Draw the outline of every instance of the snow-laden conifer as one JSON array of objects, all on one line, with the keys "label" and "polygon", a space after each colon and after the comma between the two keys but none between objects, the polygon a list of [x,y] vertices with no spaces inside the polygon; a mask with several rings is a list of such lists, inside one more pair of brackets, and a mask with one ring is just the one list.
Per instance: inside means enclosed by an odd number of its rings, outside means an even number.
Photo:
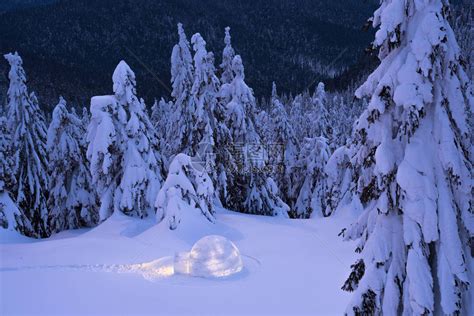
[{"label": "snow-laden conifer", "polygon": [[294,166],[294,172],[293,176],[294,186],[293,190],[296,190],[297,199],[294,208],[294,216],[298,218],[305,218],[323,216],[327,216],[326,211],[327,176],[324,169],[329,157],[329,148],[327,141],[324,137],[318,137],[314,138],[305,138],[302,144],[298,159]]},{"label": "snow-laden conifer", "polygon": [[263,109],[259,111],[257,108],[257,113],[255,116],[255,126],[256,130],[260,137],[262,142],[269,144],[271,143],[273,138],[272,129],[272,121],[270,116],[267,111],[263,110]]},{"label": "snow-laden conifer", "polygon": [[163,164],[159,151],[159,145],[157,135],[145,109],[144,101],[136,97],[135,74],[125,62],[121,61],[115,70],[113,76],[113,84],[114,95],[94,97],[91,101],[91,109],[92,117],[88,133],[89,145],[87,154],[91,164],[91,173],[98,192],[101,203],[100,210],[100,219],[105,220],[113,211],[120,211],[130,216],[144,217],[154,214],[153,204],[163,179]]},{"label": "snow-laden conifer", "polygon": [[81,227],[89,227],[95,225],[98,219],[96,193],[92,186],[89,165],[86,156],[86,144],[85,140],[86,128],[83,121],[67,110],[66,101],[61,97],[53,111],[52,120],[48,129],[47,148],[49,160],[50,186],[48,204],[49,215],[48,222],[52,232],[57,232],[68,229],[75,229]]},{"label": "snow-laden conifer", "polygon": [[289,208],[280,198],[277,186],[269,176],[268,155],[254,126],[255,114],[255,100],[252,89],[248,87],[245,81],[244,69],[240,55],[235,55],[232,64],[234,79],[230,84],[223,85],[221,93],[230,101],[226,106],[226,117],[233,145],[233,157],[237,167],[234,173],[234,182],[228,188],[230,197],[228,207],[242,212],[276,216],[286,216]]},{"label": "snow-laden conifer", "polygon": [[23,213],[17,206],[10,196],[16,182],[14,174],[15,163],[10,132],[7,126],[7,121],[5,117],[0,116],[0,161],[2,162],[0,165],[0,229],[14,230],[25,235],[33,235],[34,233],[29,221]]},{"label": "snow-laden conifer", "polygon": [[311,135],[318,136],[316,137],[322,136],[329,140],[331,143],[332,139],[332,127],[330,126],[330,122],[329,113],[327,107],[327,97],[324,84],[321,81],[317,86],[312,98],[312,110],[310,115],[311,119],[310,125],[311,131]]},{"label": "snow-laden conifer", "polygon": [[182,24],[178,23],[178,32],[179,40],[173,49],[171,59],[171,72],[172,94],[173,102],[169,116],[167,136],[167,145],[164,149],[167,156],[169,157],[178,153],[183,152],[187,153],[189,137],[193,126],[193,121],[192,114],[195,110],[192,100],[191,92],[194,80],[194,73],[193,62],[189,44],[185,33]]},{"label": "snow-laden conifer", "polygon": [[26,232],[29,236],[44,237],[49,236],[49,230],[47,226],[47,213],[48,183],[46,143],[46,130],[44,117],[34,93],[28,94],[25,72],[22,65],[22,58],[16,53],[11,53],[4,56],[11,66],[9,74],[10,84],[7,95],[8,127],[12,137],[12,148],[15,159],[14,173],[16,180],[16,184],[12,193],[14,200],[31,224],[34,232]]},{"label": "snow-laden conifer", "polygon": [[459,50],[454,34],[446,18],[449,10],[447,1],[439,0],[419,1],[383,0],[374,15],[373,24],[377,29],[373,45],[378,50],[381,63],[355,94],[360,98],[366,96],[370,98],[368,106],[357,121],[353,145],[350,152],[355,191],[364,208],[358,220],[343,233],[346,239],[357,239],[361,258],[353,267],[353,271],[343,288],[355,292],[347,310],[349,314],[421,315],[432,314],[470,314],[466,290],[472,281],[469,271],[468,239],[474,235],[474,226],[472,204],[472,161],[469,154],[472,150],[467,122],[468,111],[473,108],[472,97],[468,91],[468,79],[460,65]]},{"label": "snow-laden conifer", "polygon": [[230,27],[226,27],[225,30],[225,37],[224,39],[225,47],[223,51],[222,60],[220,67],[222,70],[221,78],[220,79],[222,84],[231,83],[234,77],[232,69],[232,61],[235,55],[235,52],[231,44],[231,42]]},{"label": "snow-laden conifer", "polygon": [[294,129],[289,120],[289,116],[285,109],[277,94],[276,85],[273,81],[272,89],[271,110],[272,141],[268,144],[269,148],[270,159],[273,166],[273,176],[278,185],[283,198],[288,204],[293,205],[297,197],[298,196],[292,196],[291,192],[293,184],[291,180],[293,171],[299,150],[299,145],[295,135]]},{"label": "snow-laden conifer", "polygon": [[184,154],[178,154],[173,160],[170,165],[168,175],[157,197],[155,204],[157,209],[156,216],[157,221],[164,224],[171,230],[177,230],[182,222],[187,221],[194,222],[196,218],[206,220],[210,222],[215,222],[214,211],[214,189],[211,178],[208,175],[203,165],[198,166],[196,162],[192,161],[192,158]]},{"label": "snow-laden conifer", "polygon": [[120,199],[117,206],[123,213],[143,218],[154,214],[153,208],[155,199],[162,183],[164,174],[163,169],[163,163],[159,150],[159,140],[153,125],[149,119],[143,99],[139,100],[136,95],[136,87],[135,74],[125,62],[121,61],[117,67],[113,75],[114,89],[115,97],[119,105],[125,110],[128,120],[125,126],[125,135],[123,152],[122,169],[123,175],[121,179],[119,187],[120,191]]},{"label": "snow-laden conifer", "polygon": [[15,155],[14,157],[12,138],[9,130],[7,126],[8,122],[4,116],[0,116],[0,161],[2,162],[0,165],[0,191],[13,191],[14,187],[16,183],[15,174]]},{"label": "snow-laden conifer", "polygon": [[329,216],[334,213],[339,205],[345,205],[350,202],[351,192],[350,193],[352,176],[350,165],[349,149],[345,146],[342,146],[337,148],[329,158],[324,169],[327,176],[326,208],[325,214]]}]

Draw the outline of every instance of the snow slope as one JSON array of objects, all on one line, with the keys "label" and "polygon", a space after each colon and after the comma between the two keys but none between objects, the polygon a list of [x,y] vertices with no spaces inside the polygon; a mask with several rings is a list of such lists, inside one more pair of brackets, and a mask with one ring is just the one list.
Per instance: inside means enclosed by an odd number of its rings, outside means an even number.
[{"label": "snow slope", "polygon": [[[115,214],[95,229],[63,232],[43,241],[17,239],[0,230],[0,315],[24,314],[45,315],[170,315],[174,314],[237,315],[341,315],[351,296],[339,289],[348,275],[350,266],[354,261],[353,244],[341,241],[337,235],[341,228],[352,218],[336,216],[329,219],[293,220],[241,214],[219,210],[216,223],[203,226],[194,232],[169,231],[165,225],[156,225],[151,221],[146,221]],[[207,234],[219,234],[233,241],[241,252],[245,268],[238,274],[224,279],[207,279],[178,275],[165,276],[171,271],[166,266],[175,252],[189,251],[194,242]],[[144,273],[147,268],[160,265],[165,265],[160,276]]]}]

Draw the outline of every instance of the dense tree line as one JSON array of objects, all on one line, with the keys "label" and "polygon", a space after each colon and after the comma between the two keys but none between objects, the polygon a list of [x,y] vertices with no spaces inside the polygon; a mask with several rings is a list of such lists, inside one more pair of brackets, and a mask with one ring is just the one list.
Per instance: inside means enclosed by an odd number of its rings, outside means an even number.
[{"label": "dense tree line", "polygon": [[187,155],[198,169],[209,177],[212,187],[212,204],[247,213],[277,216],[308,218],[312,215],[326,215],[326,176],[325,165],[331,152],[344,143],[349,136],[350,127],[338,117],[341,111],[349,111],[354,118],[363,103],[349,101],[349,94],[328,94],[321,82],[312,95],[307,91],[295,97],[278,95],[275,82],[269,104],[262,105],[266,110],[259,109],[252,89],[247,85],[242,58],[236,54],[231,41],[230,27],[225,28],[223,52],[220,65],[216,69],[214,53],[207,51],[205,39],[198,33],[194,34],[189,43],[182,24],[178,24],[178,41],[171,53],[171,100],[155,102],[149,114],[143,99],[137,95],[135,74],[123,60],[118,64],[112,76],[113,94],[93,97],[89,109],[79,110],[69,105],[62,97],[54,108],[48,129],[44,114],[39,107],[35,94],[29,92],[21,58],[17,53],[4,55],[10,66],[8,95],[2,135],[2,155],[8,158],[2,169],[2,191],[7,191],[21,212],[16,222],[5,224],[29,236],[44,237],[61,230],[93,226],[117,212],[142,218],[156,214],[155,200],[166,179],[173,161],[178,154]]},{"label": "dense tree line", "polygon": [[[170,77],[170,66],[169,53],[175,43],[175,27],[178,22],[185,24],[189,32],[200,32],[207,43],[207,48],[216,52],[223,49],[222,30],[229,24],[233,29],[235,42],[248,70],[248,80],[258,98],[269,93],[272,80],[277,80],[282,91],[300,91],[315,79],[321,80],[338,73],[364,57],[363,50],[370,41],[371,34],[359,30],[374,7],[373,3],[356,0],[319,1],[301,0],[297,4],[283,0],[236,1],[152,0],[103,0],[99,1],[81,0],[60,0],[48,5],[4,13],[0,20],[0,51],[5,52],[19,50],[30,73],[30,86],[41,96],[42,106],[50,112],[60,94],[74,104],[87,105],[89,96],[105,93],[109,86],[109,75],[121,59],[126,59],[136,73],[140,94],[151,106],[153,98],[158,95],[169,95],[168,91],[156,80],[155,75],[168,84]],[[326,67],[346,48],[345,53],[329,67]]]}]

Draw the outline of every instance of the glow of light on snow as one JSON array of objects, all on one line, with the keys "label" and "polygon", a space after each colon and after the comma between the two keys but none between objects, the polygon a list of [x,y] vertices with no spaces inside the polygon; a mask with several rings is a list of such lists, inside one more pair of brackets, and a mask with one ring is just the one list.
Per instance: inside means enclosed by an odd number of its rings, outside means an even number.
[{"label": "glow of light on snow", "polygon": [[119,268],[119,272],[132,272],[141,274],[145,279],[150,280],[165,278],[174,275],[175,271],[174,272],[173,257],[164,257],[150,262],[137,264],[123,265]]},{"label": "glow of light on snow", "polygon": [[121,265],[116,271],[124,273],[130,272],[141,274],[145,279],[150,280],[170,277],[176,274],[194,276],[208,278],[217,278],[229,276],[240,272],[243,268],[243,262],[239,251],[235,245],[229,240],[224,237],[215,235],[211,235],[202,238],[194,244],[190,252],[182,252],[176,253],[174,257],[170,256],[165,257],[149,262],[137,264]]}]

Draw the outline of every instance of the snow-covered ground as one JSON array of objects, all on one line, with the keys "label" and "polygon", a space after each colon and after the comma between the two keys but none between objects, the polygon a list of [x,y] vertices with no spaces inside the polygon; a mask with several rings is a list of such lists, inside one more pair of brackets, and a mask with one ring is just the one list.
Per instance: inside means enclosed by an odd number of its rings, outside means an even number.
[{"label": "snow-covered ground", "polygon": [[[350,215],[337,216],[327,219],[295,220],[247,215],[219,210],[216,222],[182,234],[150,221],[146,221],[115,214],[98,227],[88,230],[66,231],[42,241],[31,240],[0,229],[0,315],[26,314],[45,315],[169,315],[173,314],[238,315],[341,315],[351,296],[339,289],[350,272],[349,267],[355,261],[354,244],[344,242],[337,235],[342,227],[351,220]],[[245,267],[239,274],[221,279],[207,279],[173,274],[170,257],[176,252],[188,251],[197,240],[208,234],[219,234],[233,241],[240,250]]]}]

